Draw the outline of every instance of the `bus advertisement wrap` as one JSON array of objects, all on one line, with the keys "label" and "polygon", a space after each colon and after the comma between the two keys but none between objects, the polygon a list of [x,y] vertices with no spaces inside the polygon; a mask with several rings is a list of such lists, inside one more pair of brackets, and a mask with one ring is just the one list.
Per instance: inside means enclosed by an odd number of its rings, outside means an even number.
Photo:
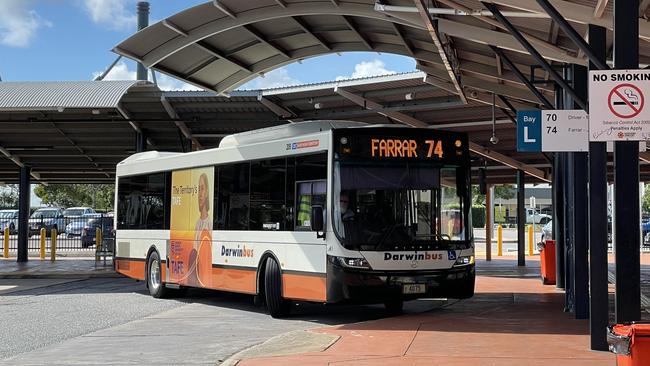
[{"label": "bus advertisement wrap", "polygon": [[214,167],[206,167],[172,172],[171,209],[171,231],[168,251],[169,255],[169,281],[177,284],[200,287],[212,287],[212,245],[213,211],[212,207],[214,182]]}]

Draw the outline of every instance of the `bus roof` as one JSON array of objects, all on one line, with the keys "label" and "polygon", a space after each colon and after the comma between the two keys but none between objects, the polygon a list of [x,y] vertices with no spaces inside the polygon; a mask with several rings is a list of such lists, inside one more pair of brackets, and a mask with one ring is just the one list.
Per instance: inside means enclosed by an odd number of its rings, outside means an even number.
[{"label": "bus roof", "polygon": [[369,124],[361,122],[329,120],[312,121],[293,123],[253,130],[231,135],[224,137],[219,144],[219,148],[242,146],[260,142],[264,142],[272,140],[299,136],[314,133],[330,130],[335,128],[358,127],[370,126]]}]

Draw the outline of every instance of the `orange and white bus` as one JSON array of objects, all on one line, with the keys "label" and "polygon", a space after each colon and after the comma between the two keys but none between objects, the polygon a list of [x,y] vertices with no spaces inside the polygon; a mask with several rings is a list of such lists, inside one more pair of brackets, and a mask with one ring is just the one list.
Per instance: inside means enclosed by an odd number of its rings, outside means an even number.
[{"label": "orange and white bus", "polygon": [[273,317],[288,314],[291,301],[384,303],[389,311],[400,312],[404,301],[424,297],[466,298],[473,295],[475,278],[473,237],[470,220],[470,164],[467,135],[454,132],[338,121],[314,121],[280,126],[226,136],[217,148],[185,153],[144,152],[133,155],[118,164],[116,183],[116,243],[115,270],[121,274],[145,281],[152,296],[161,297],[190,286],[258,295]]}]

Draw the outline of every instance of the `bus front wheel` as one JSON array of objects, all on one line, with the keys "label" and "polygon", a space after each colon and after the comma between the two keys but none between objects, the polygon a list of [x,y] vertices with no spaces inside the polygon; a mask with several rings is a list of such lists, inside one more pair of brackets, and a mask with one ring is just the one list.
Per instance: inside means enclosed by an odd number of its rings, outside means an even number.
[{"label": "bus front wheel", "polygon": [[389,314],[390,315],[398,315],[402,314],[403,310],[403,305],[404,301],[400,298],[401,299],[391,299],[384,302],[384,305],[386,310]]},{"label": "bus front wheel", "polygon": [[266,263],[264,280],[265,298],[268,311],[273,318],[277,318],[287,316],[290,311],[290,302],[282,297],[282,283],[281,272],[278,263],[272,258],[267,258]]},{"label": "bus front wheel", "polygon": [[153,251],[150,255],[147,262],[146,280],[150,295],[155,298],[165,298],[168,294],[168,289],[166,289],[162,279],[161,263],[159,255],[157,252]]}]

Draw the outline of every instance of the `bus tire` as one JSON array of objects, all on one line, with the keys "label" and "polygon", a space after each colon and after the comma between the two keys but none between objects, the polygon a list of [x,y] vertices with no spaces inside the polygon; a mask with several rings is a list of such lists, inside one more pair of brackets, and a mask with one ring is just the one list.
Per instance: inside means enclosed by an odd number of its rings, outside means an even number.
[{"label": "bus tire", "polygon": [[273,318],[280,318],[288,315],[290,311],[290,302],[282,297],[282,282],[280,269],[278,264],[274,259],[269,257],[266,261],[264,281],[265,290],[264,294],[268,311]]},{"label": "bus tire", "polygon": [[162,280],[162,274],[161,263],[159,255],[156,251],[152,251],[149,256],[147,262],[146,273],[145,271],[147,287],[151,296],[155,298],[166,298],[169,294],[169,289],[166,288]]},{"label": "bus tire", "polygon": [[403,310],[403,306],[404,302],[402,298],[399,298],[395,299],[391,299],[384,302],[384,305],[387,312],[391,315],[398,315],[402,314]]},{"label": "bus tire", "polygon": [[458,286],[453,289],[451,298],[462,299],[466,299],[470,298],[474,296],[475,288],[475,276],[471,275],[466,279],[459,283],[458,282]]}]

